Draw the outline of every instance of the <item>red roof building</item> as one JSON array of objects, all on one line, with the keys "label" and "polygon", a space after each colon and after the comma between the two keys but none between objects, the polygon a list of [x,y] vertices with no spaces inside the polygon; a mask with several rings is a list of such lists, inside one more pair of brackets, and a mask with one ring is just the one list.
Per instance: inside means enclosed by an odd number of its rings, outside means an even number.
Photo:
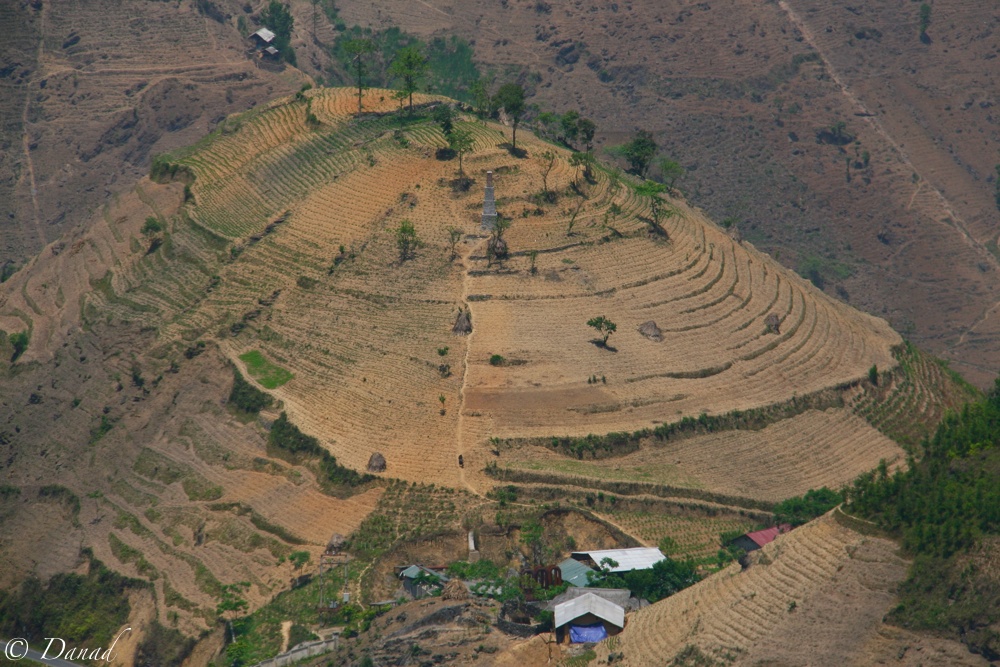
[{"label": "red roof building", "polygon": [[733,545],[742,548],[748,552],[758,549],[773,541],[780,535],[788,532],[793,528],[789,523],[776,526],[757,531],[751,532],[737,538],[733,541]]}]

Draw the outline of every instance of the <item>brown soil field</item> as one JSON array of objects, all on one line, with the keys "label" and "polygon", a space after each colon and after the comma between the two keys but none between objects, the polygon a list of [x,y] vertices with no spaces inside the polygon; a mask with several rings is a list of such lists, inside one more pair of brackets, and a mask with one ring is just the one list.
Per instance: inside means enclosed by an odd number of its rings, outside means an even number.
[{"label": "brown soil field", "polygon": [[930,639],[918,652],[912,644],[907,650],[905,633],[882,625],[881,618],[894,605],[894,590],[905,574],[906,563],[896,555],[897,545],[889,540],[861,535],[839,524],[830,514],[785,535],[751,555],[751,565],[745,571],[736,563],[690,588],[631,615],[620,638],[598,645],[599,658],[612,651],[622,655],[614,662],[629,665],[665,664],[684,651],[739,665],[870,665],[888,658],[893,650],[917,665],[987,664],[975,656],[963,653],[957,643]]}]

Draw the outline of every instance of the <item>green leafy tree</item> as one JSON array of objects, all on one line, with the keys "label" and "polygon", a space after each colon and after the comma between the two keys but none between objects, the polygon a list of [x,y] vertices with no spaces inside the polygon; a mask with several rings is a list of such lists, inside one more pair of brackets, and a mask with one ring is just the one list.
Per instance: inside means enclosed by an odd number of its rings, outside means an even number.
[{"label": "green leafy tree", "polygon": [[658,147],[651,133],[645,130],[639,130],[631,141],[617,148],[614,152],[618,153],[628,162],[631,172],[639,176],[644,176],[655,154]]},{"label": "green leafy tree", "polygon": [[570,146],[573,146],[579,135],[579,128],[578,124],[580,120],[580,113],[572,110],[562,115],[560,123],[565,143]]},{"label": "green leafy tree", "polygon": [[652,231],[661,235],[666,235],[666,232],[662,225],[662,222],[673,215],[674,211],[668,208],[666,203],[661,196],[666,191],[667,187],[663,184],[648,180],[636,187],[636,193],[641,196],[650,198],[650,203],[652,216]]},{"label": "green leafy tree", "polygon": [[162,225],[156,217],[151,216],[147,217],[141,230],[141,233],[147,237],[152,236],[162,231]]},{"label": "green leafy tree", "polygon": [[295,56],[290,44],[291,37],[294,25],[294,19],[288,5],[276,0],[271,0],[260,14],[260,22],[275,34],[274,45],[284,59],[291,64],[295,65]]},{"label": "green leafy tree", "polygon": [[774,511],[776,523],[788,523],[794,526],[799,526],[827,512],[843,502],[843,494],[832,490],[826,487],[808,490],[805,495],[787,499],[775,506]]},{"label": "green leafy tree", "polygon": [[461,177],[465,177],[462,161],[464,154],[472,151],[474,147],[474,139],[470,131],[458,129],[460,130],[454,130],[448,134],[448,139],[449,147],[458,155],[459,161],[459,173]]},{"label": "green leafy tree", "polygon": [[523,87],[516,83],[506,83],[498,91],[496,96],[497,102],[511,120],[513,130],[512,139],[512,149],[516,152],[516,131],[526,109],[525,94]]},{"label": "green leafy tree", "polygon": [[574,184],[578,185],[581,167],[585,177],[589,178],[591,174],[591,167],[594,161],[593,155],[588,152],[576,152],[571,155],[570,161],[570,165],[576,167],[574,178]]},{"label": "green leafy tree", "polygon": [[602,345],[606,347],[609,338],[617,329],[617,325],[609,319],[603,316],[601,316],[588,319],[587,325],[597,330],[598,334],[602,336]]},{"label": "green leafy tree", "polygon": [[596,130],[596,126],[594,122],[586,118],[580,118],[577,125],[580,137],[583,141],[587,152],[593,151],[593,142]]},{"label": "green leafy tree", "polygon": [[346,53],[350,56],[350,65],[353,70],[357,87],[358,105],[358,113],[362,114],[362,104],[363,90],[367,87],[364,82],[364,78],[368,68],[368,64],[367,60],[370,55],[375,49],[374,43],[371,39],[363,38],[357,38],[349,40],[344,48]]},{"label": "green leafy tree", "polygon": [[[448,229],[450,250],[450,258],[452,261],[457,257],[456,246],[462,235],[462,230],[454,227],[449,227]],[[443,350],[447,351],[447,346]]]},{"label": "green leafy tree", "polygon": [[547,179],[553,168],[556,158],[556,154],[550,150],[546,150],[538,156],[541,166],[541,174],[543,182],[543,196],[545,200],[550,202],[554,199],[551,195],[548,188]]},{"label": "green leafy tree", "polygon": [[404,219],[395,231],[396,241],[400,259],[401,262],[411,259],[420,243],[413,224],[410,220]]},{"label": "green leafy tree", "polygon": [[455,114],[451,106],[447,104],[440,104],[432,111],[432,118],[441,128],[443,133],[447,136],[453,131]]},{"label": "green leafy tree", "polygon": [[243,581],[221,586],[218,597],[219,601],[216,611],[219,616],[228,617],[232,641],[235,641],[235,632],[233,628],[233,621],[237,619],[242,612],[246,611],[248,604],[243,596],[249,589],[251,584],[247,581]]},{"label": "green leafy tree", "polygon": [[484,119],[492,115],[492,98],[489,92],[486,82],[482,79],[478,79],[471,85],[470,92],[474,101],[474,107],[477,115],[480,119]]},{"label": "green leafy tree", "polygon": [[919,8],[920,28],[920,39],[926,42],[928,38],[926,32],[930,25],[931,19],[931,6],[926,3],[922,3]]},{"label": "green leafy tree", "polygon": [[492,265],[493,261],[501,262],[509,256],[509,247],[503,236],[505,232],[511,225],[511,221],[499,214],[494,225],[490,237],[487,242],[487,250],[488,266]]},{"label": "green leafy tree", "polygon": [[662,182],[666,185],[669,190],[673,191],[677,180],[683,176],[685,172],[684,168],[677,162],[665,157],[661,157],[656,162]]},{"label": "green leafy tree", "polygon": [[426,76],[429,66],[426,56],[418,46],[412,46],[401,49],[397,54],[388,70],[391,76],[402,81],[402,87],[401,92],[405,93],[408,98],[408,109],[412,114],[412,95],[418,88],[419,81]]},{"label": "green leafy tree", "polygon": [[542,565],[543,555],[543,526],[536,520],[532,519],[525,523],[521,528],[520,542],[529,549],[530,557],[533,565],[538,566]]},{"label": "green leafy tree", "polygon": [[535,120],[535,131],[541,137],[553,140],[557,140],[558,136],[558,131],[557,129],[560,124],[560,116],[550,111],[546,111],[538,114]]}]

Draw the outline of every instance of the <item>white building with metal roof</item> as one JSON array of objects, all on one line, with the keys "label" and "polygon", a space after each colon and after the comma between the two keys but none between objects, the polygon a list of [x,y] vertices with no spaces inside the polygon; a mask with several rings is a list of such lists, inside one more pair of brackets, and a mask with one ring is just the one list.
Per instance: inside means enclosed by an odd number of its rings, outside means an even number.
[{"label": "white building with metal roof", "polygon": [[598,569],[602,568],[601,562],[605,559],[610,559],[618,564],[610,567],[608,571],[614,573],[650,569],[656,563],[664,559],[665,555],[657,548],[649,547],[640,547],[636,548],[616,549],[573,552],[570,557]]},{"label": "white building with metal roof", "polygon": [[251,36],[257,38],[262,42],[266,44],[270,44],[274,40],[276,36],[273,32],[266,28],[261,28]]},{"label": "white building with metal roof", "polygon": [[565,640],[568,631],[570,642],[583,642],[599,641],[610,635],[616,634],[624,628],[625,620],[625,611],[623,607],[593,593],[589,592],[556,605],[554,610],[557,641]]}]

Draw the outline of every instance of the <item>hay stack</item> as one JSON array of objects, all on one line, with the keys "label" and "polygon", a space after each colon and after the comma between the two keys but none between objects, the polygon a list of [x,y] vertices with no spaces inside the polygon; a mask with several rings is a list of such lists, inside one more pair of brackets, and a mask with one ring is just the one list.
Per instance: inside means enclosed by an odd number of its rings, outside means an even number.
[{"label": "hay stack", "polygon": [[367,465],[368,472],[375,473],[385,472],[386,468],[386,460],[381,453],[375,452],[371,456]]},{"label": "hay stack", "polygon": [[441,598],[445,600],[464,600],[469,599],[470,595],[468,590],[460,580],[452,579],[445,584],[442,591]]},{"label": "hay stack", "polygon": [[471,316],[469,310],[462,310],[459,314],[453,327],[453,333],[457,335],[469,335],[472,331]]},{"label": "hay stack", "polygon": [[648,321],[637,327],[640,334],[656,342],[662,342],[662,333],[654,321]]}]

